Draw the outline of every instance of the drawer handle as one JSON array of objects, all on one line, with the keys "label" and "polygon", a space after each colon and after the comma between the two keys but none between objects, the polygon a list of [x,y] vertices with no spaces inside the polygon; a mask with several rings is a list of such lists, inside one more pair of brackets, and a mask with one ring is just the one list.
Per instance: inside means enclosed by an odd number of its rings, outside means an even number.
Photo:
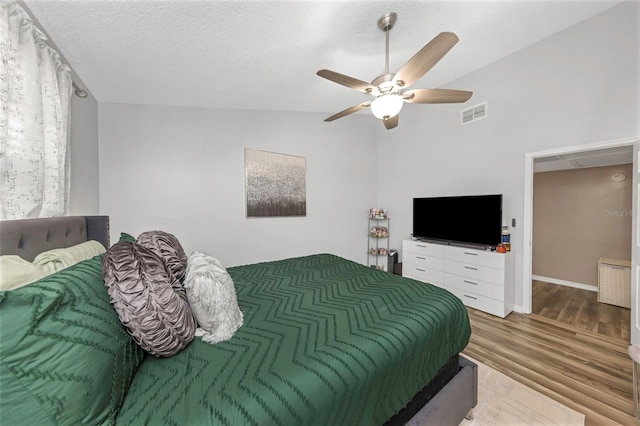
[{"label": "drawer handle", "polygon": [[426,258],[424,257],[416,256],[417,259],[426,260]]},{"label": "drawer handle", "polygon": [[470,284],[474,285],[478,285],[477,283],[466,280],[464,280],[464,282]]},{"label": "drawer handle", "polygon": [[418,247],[426,248],[426,245],[424,245],[416,244],[417,248]]},{"label": "drawer handle", "polygon": [[477,256],[479,254],[477,253],[467,252],[463,252],[464,254],[469,255]]},{"label": "drawer handle", "polygon": [[465,266],[463,267],[466,269],[475,270],[477,271],[478,269],[473,267]]},{"label": "drawer handle", "polygon": [[475,300],[479,300],[475,297],[464,294],[464,297],[469,298]]},{"label": "drawer handle", "polygon": [[417,270],[422,272],[426,272],[426,270],[418,268],[414,268]]}]

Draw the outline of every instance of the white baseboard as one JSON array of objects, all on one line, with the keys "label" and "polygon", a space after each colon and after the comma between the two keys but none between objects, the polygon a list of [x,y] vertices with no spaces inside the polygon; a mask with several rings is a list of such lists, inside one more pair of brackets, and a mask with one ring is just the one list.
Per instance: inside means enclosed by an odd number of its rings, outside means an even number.
[{"label": "white baseboard", "polygon": [[598,292],[598,287],[581,283],[552,278],[535,275],[531,275],[533,280],[541,281],[564,286],[586,290],[596,292]]},{"label": "white baseboard", "polygon": [[522,306],[514,305],[513,307],[513,311],[518,313],[522,313],[524,312]]}]

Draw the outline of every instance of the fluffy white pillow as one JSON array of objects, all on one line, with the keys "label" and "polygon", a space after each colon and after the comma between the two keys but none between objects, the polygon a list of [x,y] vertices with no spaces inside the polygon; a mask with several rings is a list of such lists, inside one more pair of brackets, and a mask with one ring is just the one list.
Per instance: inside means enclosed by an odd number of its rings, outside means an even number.
[{"label": "fluffy white pillow", "polygon": [[234,284],[230,276],[218,260],[206,254],[195,251],[188,258],[184,286],[186,290],[188,302],[199,325],[196,331],[196,336],[200,336],[205,341],[213,344],[230,339],[236,331],[243,323],[243,315],[238,305]]},{"label": "fluffy white pillow", "polygon": [[91,240],[70,247],[53,249],[39,254],[34,260],[33,263],[44,271],[47,275],[52,274],[75,264],[106,252],[105,247],[97,241]]},{"label": "fluffy white pillow", "polygon": [[5,255],[0,257],[0,290],[5,291],[15,289],[36,281],[46,276],[45,272],[32,263],[15,255]]}]

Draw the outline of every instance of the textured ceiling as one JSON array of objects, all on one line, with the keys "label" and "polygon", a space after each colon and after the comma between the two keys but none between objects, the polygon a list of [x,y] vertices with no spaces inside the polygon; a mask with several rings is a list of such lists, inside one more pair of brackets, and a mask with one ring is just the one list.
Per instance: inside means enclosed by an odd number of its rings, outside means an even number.
[{"label": "textured ceiling", "polygon": [[[394,73],[418,50],[441,31],[453,31],[461,41],[427,74],[414,84],[413,89],[438,87],[615,5],[617,1],[386,1],[306,1],[100,0],[26,0],[25,3],[99,102],[129,103],[273,110],[335,112],[368,99],[364,95],[315,76],[317,69],[328,68],[369,82],[384,72],[384,34],[376,26],[378,17],[393,10],[398,13],[398,22],[390,34],[390,68]],[[455,89],[474,90],[472,86]]]}]

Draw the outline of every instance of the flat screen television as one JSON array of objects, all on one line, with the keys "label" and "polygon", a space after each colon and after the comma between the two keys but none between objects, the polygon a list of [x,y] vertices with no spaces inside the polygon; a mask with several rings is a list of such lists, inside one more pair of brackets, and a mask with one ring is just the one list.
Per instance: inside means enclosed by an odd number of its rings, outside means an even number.
[{"label": "flat screen television", "polygon": [[413,237],[419,239],[440,241],[446,243],[456,243],[496,247],[501,241],[502,211],[502,194],[489,195],[455,196],[446,197],[414,198],[413,203]]}]

